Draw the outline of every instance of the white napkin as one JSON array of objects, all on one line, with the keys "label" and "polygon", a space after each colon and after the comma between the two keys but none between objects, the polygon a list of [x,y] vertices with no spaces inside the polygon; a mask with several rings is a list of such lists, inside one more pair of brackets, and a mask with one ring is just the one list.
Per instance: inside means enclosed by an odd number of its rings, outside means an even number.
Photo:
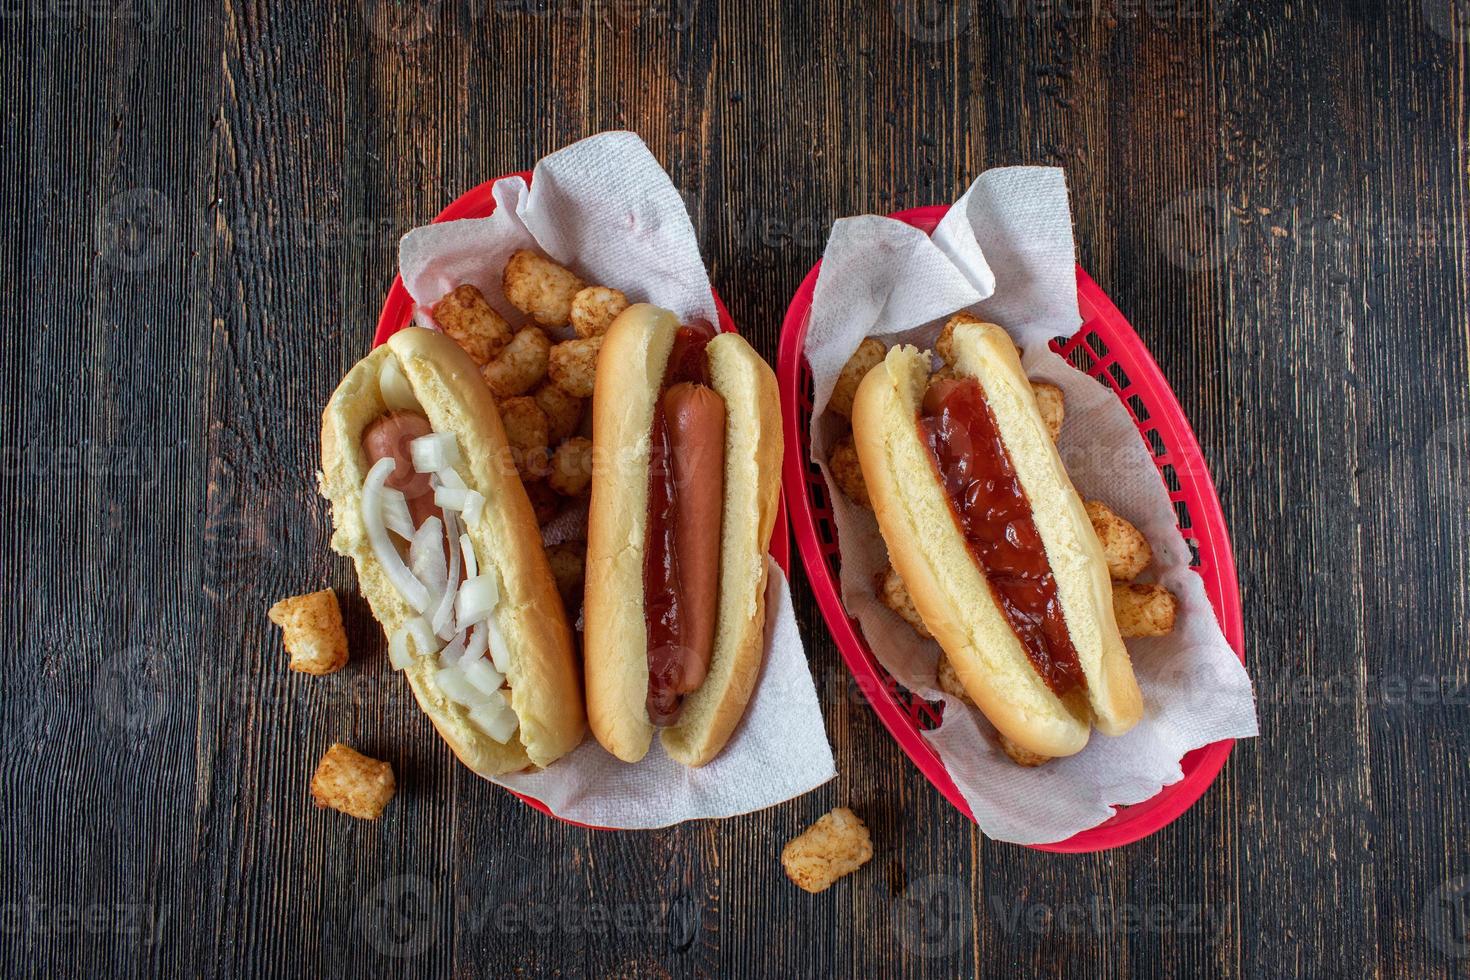
[{"label": "white napkin", "polygon": [[1079,325],[1071,221],[1063,172],[1055,168],[1015,167],[986,171],[956,202],[931,237],[901,222],[871,215],[836,221],[824,253],[804,346],[816,389],[811,434],[813,459],[826,471],[827,446],[843,432],[844,420],[824,413],[836,377],[863,337],[930,348],[946,318],[962,308],[1003,326],[1025,350],[1024,365],[1030,377],[1055,383],[1065,391],[1066,420],[1057,444],[1079,491],[1086,499],[1101,499],[1144,531],[1156,560],[1142,578],[1165,584],[1181,601],[1174,632],[1167,637],[1127,641],[1145,701],[1145,718],[1123,738],[1094,735],[1083,753],[1030,770],[1011,763],[987,735],[994,731],[980,713],[937,689],[937,643],[921,640],[874,595],[873,578],[888,560],[873,514],[835,491],[831,495],[841,545],[843,597],[878,659],[898,681],[928,700],[945,700],[944,725],[927,734],[988,837],[1020,843],[1056,842],[1109,819],[1117,805],[1141,802],[1183,776],[1178,763],[1187,751],[1224,738],[1254,736],[1257,723],[1250,679],[1221,632],[1182,537],[1161,479],[1139,434],[1115,395],[1048,349],[1052,337],[1073,335]]},{"label": "white napkin", "polygon": [[[641,139],[634,133],[611,132],[590,137],[545,157],[535,168],[530,188],[521,178],[503,178],[493,187],[497,208],[490,217],[434,224],[411,230],[400,243],[400,274],[418,307],[427,307],[461,283],[473,283],[514,326],[527,318],[504,300],[500,276],[511,253],[530,247],[573,269],[584,281],[619,288],[634,302],[647,301],[669,309],[685,320],[698,317],[717,322],[715,305],[693,227],[680,195]],[[648,756],[636,765],[621,763],[591,739],[543,772],[499,777],[494,782],[544,801],[558,816],[596,826],[629,829],[661,827],[686,820],[728,816],[765,808],[811,790],[835,776],[835,767],[784,576],[772,561],[767,596],[767,644],[761,678],[743,720],[723,752],[709,765],[693,771],[665,757],[657,738]]]}]

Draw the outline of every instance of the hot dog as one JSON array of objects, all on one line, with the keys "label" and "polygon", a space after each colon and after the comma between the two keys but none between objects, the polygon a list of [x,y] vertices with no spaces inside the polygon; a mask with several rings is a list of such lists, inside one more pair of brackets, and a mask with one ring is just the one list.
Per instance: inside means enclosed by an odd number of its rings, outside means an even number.
[{"label": "hot dog", "polygon": [[896,347],[862,379],[852,405],[853,436],[863,475],[893,565],[906,585],[922,622],[940,644],[966,691],[1003,737],[1031,753],[1052,757],[1074,754],[1086,746],[1092,726],[1111,736],[1128,731],[1142,715],[1142,698],[1114,617],[1107,563],[1097,536],[1057,452],[1013,343],[1000,327],[976,322],[957,324],[950,340],[954,376],[930,381],[930,357],[911,347]]},{"label": "hot dog", "polygon": [[570,631],[529,499],[519,479],[495,403],[475,364],[455,343],[440,333],[408,327],[352,367],[323,412],[321,493],[333,503],[333,549],[354,560],[362,592],[390,638],[389,661],[404,672],[421,707],[458,757],[477,773],[490,776],[551,763],[579,744],[585,731],[585,715]]},{"label": "hot dog", "polygon": [[613,321],[600,350],[593,401],[594,441],[600,463],[593,470],[588,526],[584,638],[589,724],[607,751],[631,763],[646,755],[656,730],[669,756],[688,766],[703,766],[720,752],[738,724],[759,672],[764,640],[765,553],[774,523],[782,442],[774,374],[744,340],[733,334],[716,334],[707,323],[681,324],[672,313],[643,303],[628,308]]}]

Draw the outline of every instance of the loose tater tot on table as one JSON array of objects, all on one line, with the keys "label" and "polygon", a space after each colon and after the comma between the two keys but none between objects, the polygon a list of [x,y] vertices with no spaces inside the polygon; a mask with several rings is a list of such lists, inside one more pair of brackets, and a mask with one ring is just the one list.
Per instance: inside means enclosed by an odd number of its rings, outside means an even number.
[{"label": "loose tater tot on table", "polygon": [[284,599],[274,604],[268,612],[269,619],[283,629],[284,643],[289,656],[289,669],[318,676],[334,673],[346,665],[348,658],[348,646],[339,604],[334,591],[330,589]]},{"label": "loose tater tot on table", "polygon": [[512,448],[518,469],[523,479],[538,479],[549,473],[548,427],[547,420],[533,398],[524,396],[505,399],[500,405],[500,412],[507,439]]},{"label": "loose tater tot on table", "polygon": [[1121,583],[1114,582],[1113,587],[1113,605],[1115,617],[1121,635],[1126,638],[1135,638],[1163,636],[1172,632],[1177,614],[1178,601],[1176,596],[1164,586],[1153,584]]},{"label": "loose tater tot on table", "polygon": [[844,366],[835,384],[828,404],[828,408],[850,418],[854,396],[859,385],[868,372],[885,358],[887,350],[883,343],[873,338],[865,338]]},{"label": "loose tater tot on table", "polygon": [[395,778],[390,764],[362,755],[345,744],[337,743],[331,746],[320,761],[311,781],[310,790],[315,804],[322,808],[331,808],[360,819],[377,820],[395,792]]},{"label": "loose tater tot on table", "polygon": [[536,387],[547,374],[551,344],[549,338],[538,328],[527,327],[517,333],[499,355],[482,368],[481,374],[497,399],[522,395]]},{"label": "loose tater tot on table", "polygon": [[575,436],[558,446],[551,459],[551,472],[548,478],[549,485],[559,493],[568,497],[578,496],[586,490],[592,477],[593,449],[591,440]]},{"label": "loose tater tot on table", "polygon": [[476,364],[482,367],[494,359],[512,338],[512,331],[502,316],[490,306],[479,289],[472,285],[464,284],[447,294],[431,307],[431,315],[443,332],[465,350]]},{"label": "loose tater tot on table", "polygon": [[790,880],[805,891],[815,894],[825,890],[842,877],[852,873],[872,858],[873,849],[868,829],[849,808],[839,807],[824,815],[811,827],[788,843],[782,851],[782,865]]},{"label": "loose tater tot on table", "polygon": [[604,334],[616,317],[628,307],[629,303],[625,295],[618,290],[603,286],[593,286],[582,289],[573,297],[569,314],[572,327],[579,336],[585,338]]},{"label": "loose tater tot on table", "polygon": [[534,399],[547,419],[549,442],[554,445],[559,444],[575,433],[582,419],[584,405],[583,400],[564,391],[553,383],[548,381],[535,390]]},{"label": "loose tater tot on table", "polygon": [[503,273],[503,290],[508,301],[519,310],[531,316],[536,323],[545,327],[561,327],[569,323],[573,298],[585,285],[576,275],[562,266],[528,250],[521,250],[512,255]]},{"label": "loose tater tot on table", "polygon": [[549,371],[552,381],[565,392],[580,398],[590,397],[594,389],[597,359],[603,340],[602,336],[566,340],[551,348],[549,360]]},{"label": "loose tater tot on table", "polygon": [[1104,503],[1095,499],[1084,503],[1085,510],[1102,546],[1110,577],[1116,581],[1130,581],[1138,576],[1152,561],[1152,551],[1147,539],[1135,526],[1120,516]]}]

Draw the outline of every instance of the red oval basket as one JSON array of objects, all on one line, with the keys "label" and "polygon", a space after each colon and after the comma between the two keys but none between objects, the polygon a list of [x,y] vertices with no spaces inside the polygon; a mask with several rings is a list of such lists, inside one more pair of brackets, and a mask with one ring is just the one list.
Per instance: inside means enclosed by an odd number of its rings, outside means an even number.
[{"label": "red oval basket", "polygon": [[[400,276],[396,275],[383,305],[372,346],[377,347],[398,331],[412,322],[415,304],[403,284]],[[505,177],[496,177],[477,186],[453,201],[433,219],[433,223],[462,219],[487,217],[495,211],[496,203],[492,193],[494,184]],[[771,555],[783,572],[789,575],[790,549],[784,493],[778,503],[777,513],[769,550]],[[738,332],[733,320],[717,292],[710,287],[718,315],[718,329],[722,332]],[[535,809],[561,820],[541,801],[513,791],[508,791]],[[529,185],[532,178],[531,172],[522,171],[503,176],[520,176]],[[595,827],[567,820],[563,822],[589,829],[606,830],[611,828]]]},{"label": "red oval basket", "polygon": [[[1244,663],[1242,618],[1234,559],[1218,498],[1192,429],[1162,373],[1132,327],[1079,265],[1076,273],[1082,326],[1072,337],[1053,340],[1052,349],[1117,394],[1148,444],[1179,518],[1179,525],[1227,641]],[[939,757],[921,733],[939,725],[944,704],[922,700],[898,684],[877,661],[841,599],[837,534],[825,479],[810,458],[809,432],[812,404],[812,380],[802,351],[820,262],[811,269],[794,296],[783,322],[777,369],[787,438],[783,480],[798,548],[820,608],[843,657],[873,709],[919,770],[957,809],[973,820],[970,810]],[[1074,853],[1094,852],[1135,842],[1175,820],[1201,796],[1220,772],[1234,740],[1223,740],[1187,753],[1180,762],[1184,776],[1145,802],[1119,808],[1112,818],[1065,841],[1033,846],[1039,850]],[[945,205],[901,211],[889,216],[931,233],[949,209]]]}]

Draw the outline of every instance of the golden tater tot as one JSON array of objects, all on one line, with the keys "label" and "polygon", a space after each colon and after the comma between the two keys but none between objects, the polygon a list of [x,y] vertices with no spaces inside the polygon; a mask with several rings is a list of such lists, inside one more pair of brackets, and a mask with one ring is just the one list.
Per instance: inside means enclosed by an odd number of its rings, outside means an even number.
[{"label": "golden tater tot", "polygon": [[579,398],[591,397],[594,388],[597,359],[603,340],[602,335],[588,338],[578,338],[564,341],[551,348],[549,359],[549,373],[554,384],[565,392]]},{"label": "golden tater tot", "polygon": [[570,322],[578,336],[585,338],[604,334],[615,318],[628,307],[629,303],[622,291],[603,286],[592,286],[580,290],[573,298],[570,309]]},{"label": "golden tater tot", "polygon": [[945,654],[941,652],[937,664],[937,679],[941,690],[971,706],[975,706],[974,702],[962,685],[952,665]]},{"label": "golden tater tot", "polygon": [[585,543],[567,542],[546,548],[546,553],[556,585],[568,612],[573,615],[582,604],[585,572]]},{"label": "golden tater tot", "polygon": [[533,396],[547,419],[549,444],[559,444],[575,433],[582,418],[584,405],[581,399],[567,393],[549,381],[539,387]]},{"label": "golden tater tot", "polygon": [[551,472],[548,478],[549,485],[560,494],[573,498],[583,493],[591,482],[593,458],[591,439],[576,437],[567,440],[557,448],[551,459]]},{"label": "golden tater tot", "polygon": [[503,276],[503,290],[508,301],[519,310],[530,315],[537,324],[546,327],[563,327],[569,322],[573,297],[584,288],[584,283],[568,269],[528,250],[520,250],[513,254],[506,266]]},{"label": "golden tater tot", "polygon": [[886,355],[887,349],[883,343],[873,338],[865,338],[846,363],[835,383],[833,391],[828,403],[828,408],[850,418],[854,396],[859,385],[870,369],[882,361]]},{"label": "golden tater tot", "polygon": [[549,338],[540,330],[534,327],[528,327],[518,332],[497,357],[482,367],[482,375],[497,400],[524,394],[538,385],[547,373],[551,346]]},{"label": "golden tater tot", "polygon": [[1063,393],[1059,387],[1047,382],[1033,382],[1032,387],[1043,420],[1053,441],[1057,439],[1065,419],[1065,405]]},{"label": "golden tater tot", "polygon": [[504,400],[500,405],[500,412],[508,442],[512,448],[518,470],[524,480],[534,480],[545,476],[549,470],[548,435],[547,420],[533,398],[520,396]]},{"label": "golden tater tot", "polygon": [[1121,635],[1125,638],[1153,637],[1167,635],[1173,630],[1177,613],[1178,601],[1176,596],[1164,586],[1152,584],[1120,583],[1113,583],[1113,605],[1115,616]]},{"label": "golden tater tot", "polygon": [[442,298],[431,307],[431,315],[442,331],[464,349],[478,366],[483,367],[495,358],[512,338],[512,331],[502,316],[490,306],[478,288],[469,284],[463,284]]},{"label": "golden tater tot", "polygon": [[1084,508],[1103,549],[1110,576],[1114,581],[1131,581],[1148,566],[1152,559],[1151,547],[1142,533],[1133,525],[1101,501],[1092,500],[1084,502]]},{"label": "golden tater tot", "polygon": [[879,597],[883,604],[896,613],[909,624],[921,638],[930,639],[932,635],[925,625],[896,569],[891,564],[884,567],[879,583]]},{"label": "golden tater tot", "polygon": [[1051,760],[1052,757],[1045,756],[1026,749],[1013,742],[1001,733],[999,739],[1000,746],[1007,756],[1015,763],[1021,766],[1030,768],[1039,766]]},{"label": "golden tater tot", "polygon": [[538,525],[544,525],[556,518],[563,508],[563,499],[544,480],[522,481],[532,506]]},{"label": "golden tater tot", "polygon": [[849,433],[835,442],[831,448],[828,458],[828,467],[840,491],[855,503],[871,509],[871,504],[855,447],[853,436]]}]

